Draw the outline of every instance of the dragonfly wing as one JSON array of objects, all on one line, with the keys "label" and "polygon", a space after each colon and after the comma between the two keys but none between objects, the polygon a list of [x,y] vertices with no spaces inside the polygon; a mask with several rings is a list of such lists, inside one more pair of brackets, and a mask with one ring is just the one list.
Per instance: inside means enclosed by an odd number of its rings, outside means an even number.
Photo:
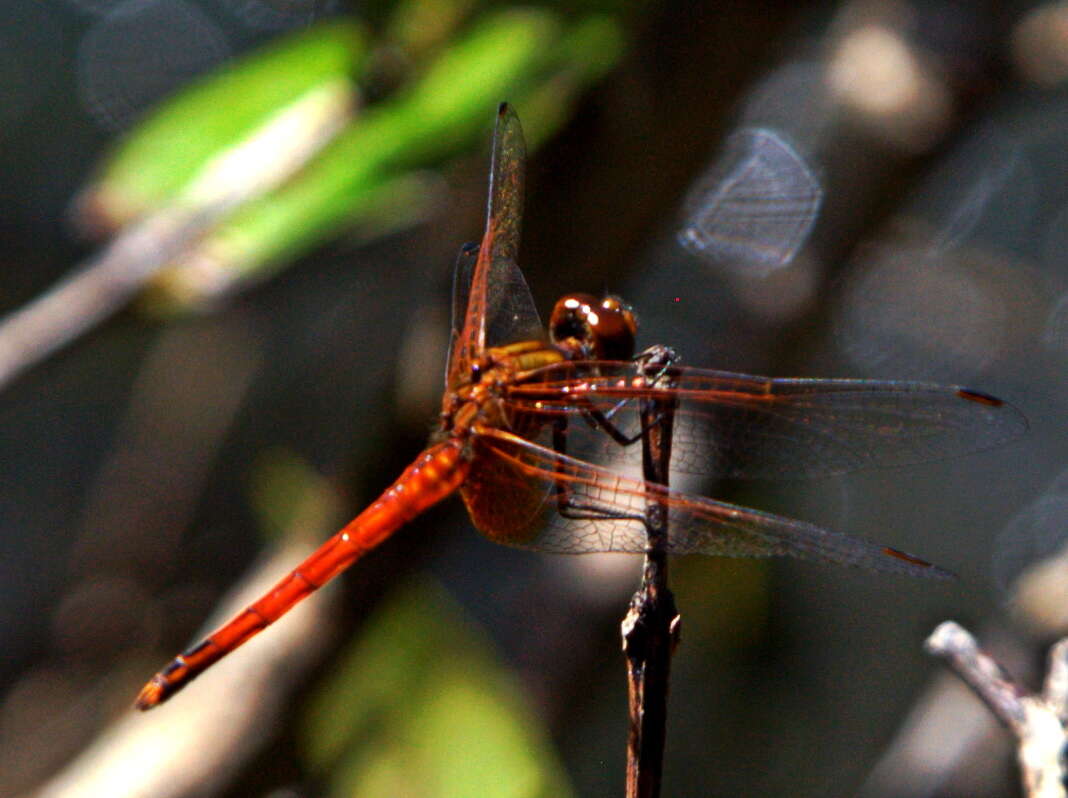
[{"label": "dragonfly wing", "polygon": [[501,259],[518,260],[518,255],[523,209],[526,159],[525,143],[520,122],[513,108],[505,102],[499,105],[493,145],[487,215],[487,233],[492,234],[490,252],[491,260]]},{"label": "dragonfly wing", "polygon": [[[480,491],[473,500],[464,494],[479,529],[499,542],[558,553],[621,552],[644,553],[647,533],[643,520],[648,502],[655,501],[667,507],[670,552],[749,557],[784,556],[835,563],[891,573],[944,578],[951,574],[903,552],[802,522],[702,497],[692,496],[603,469],[557,452],[503,430],[483,429],[476,440],[477,461],[463,490],[468,490],[473,478],[487,469],[510,476],[492,487],[511,488],[511,492]],[[562,515],[557,493],[563,489],[570,498],[571,510]],[[506,518],[509,523],[494,523],[493,519]],[[527,497],[516,503],[516,494]]]},{"label": "dragonfly wing", "polygon": [[479,250],[478,244],[468,243],[463,245],[457,256],[453,273],[451,333],[446,375],[445,392],[453,391],[468,369],[470,361],[470,342],[466,340],[464,326],[472,277]]},{"label": "dragonfly wing", "polygon": [[[961,387],[910,382],[833,379],[776,379],[724,372],[680,367],[670,395],[677,399],[671,473],[710,474],[718,477],[771,479],[827,476],[876,467],[889,467],[933,461],[992,448],[1022,435],[1028,425],[1019,410],[996,398]],[[638,407],[641,399],[663,395],[665,389],[635,385],[635,365],[628,363],[563,363],[543,370],[538,379],[510,388],[509,405],[547,417],[568,416],[568,453],[588,459],[639,464],[640,445],[621,447],[583,419],[592,409],[611,416],[620,432],[632,438],[640,432]]]},{"label": "dragonfly wing", "polygon": [[447,373],[447,388],[453,388],[467,375],[472,361],[482,354],[487,344],[487,321],[491,304],[502,296],[500,289],[490,290],[497,271],[519,270],[515,266],[520,238],[525,167],[525,147],[520,123],[513,109],[506,103],[499,107],[493,142],[486,229],[470,267],[471,253],[466,247],[458,263],[457,280],[462,272],[470,272],[466,290],[461,292],[454,291],[454,312],[462,305],[462,317],[454,317],[454,325],[463,319],[459,334],[455,333]]},{"label": "dragonfly wing", "polygon": [[554,511],[555,503],[552,496],[553,484],[511,457],[502,457],[492,442],[478,435],[472,442],[473,459],[468,478],[460,488],[460,494],[477,529],[492,540],[509,545],[529,546],[535,543],[544,525],[546,514]]},{"label": "dragonfly wing", "polygon": [[[523,275],[515,261],[505,258],[496,258],[489,266],[488,287],[489,299],[486,304],[485,345],[489,347],[530,340],[539,340],[545,338],[545,329],[538,314],[531,292]],[[479,249],[478,245],[468,244],[463,247],[457,258],[453,284],[453,320],[452,339],[454,343],[461,338],[460,326],[466,317],[468,297]],[[469,377],[467,373],[459,373],[458,377]],[[456,387],[447,383],[447,390]],[[450,365],[447,374],[454,373]]]}]

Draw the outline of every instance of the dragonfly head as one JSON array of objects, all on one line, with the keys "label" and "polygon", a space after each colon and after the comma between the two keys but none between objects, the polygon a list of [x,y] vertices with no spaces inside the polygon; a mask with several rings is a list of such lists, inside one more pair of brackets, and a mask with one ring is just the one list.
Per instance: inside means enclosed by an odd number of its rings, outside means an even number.
[{"label": "dragonfly head", "polygon": [[599,300],[591,295],[583,294],[570,294],[562,298],[556,303],[549,321],[549,333],[553,344],[567,352],[571,358],[588,358],[604,360],[628,360],[633,357],[637,327],[635,315],[629,306],[616,296],[608,296]]}]

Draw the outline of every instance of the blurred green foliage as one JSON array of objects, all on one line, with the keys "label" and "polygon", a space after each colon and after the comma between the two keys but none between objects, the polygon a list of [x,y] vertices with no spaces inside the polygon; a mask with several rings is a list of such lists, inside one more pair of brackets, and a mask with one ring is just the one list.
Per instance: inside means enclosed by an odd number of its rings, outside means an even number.
[{"label": "blurred green foliage", "polygon": [[399,588],[364,626],[362,633],[337,660],[339,664],[312,701],[300,734],[310,767],[329,785],[328,795],[338,798],[454,797],[507,798],[566,798],[573,792],[536,716],[524,703],[518,684],[485,637],[465,617],[461,608],[436,584],[420,580]]},{"label": "blurred green foliage", "polygon": [[242,58],[195,82],[163,104],[121,140],[104,161],[94,181],[79,198],[81,212],[88,215],[88,226],[113,231],[173,199],[211,158],[246,139],[275,114],[314,88],[339,78],[354,79],[365,62],[368,44],[365,29],[354,21],[340,20],[325,23],[291,36]]},{"label": "blurred green foliage", "polygon": [[324,530],[331,533],[342,517],[342,503],[332,485],[306,461],[289,449],[277,447],[268,449],[257,456],[250,478],[250,500],[265,538],[277,542],[284,538],[306,537],[311,543],[320,540]]},{"label": "blurred green foliage", "polygon": [[146,307],[171,312],[201,305],[252,279],[261,279],[346,228],[357,226],[365,236],[392,230],[424,218],[434,193],[421,190],[420,172],[468,151],[487,138],[496,104],[506,99],[516,105],[527,126],[532,148],[565,123],[576,96],[615,64],[623,50],[622,28],[613,17],[600,13],[566,18],[547,6],[509,7],[472,14],[473,2],[436,1],[434,15],[419,3],[401,3],[375,37],[360,22],[332,20],[287,38],[197,82],[161,106],[117,146],[79,203],[87,226],[112,229],[169,203],[180,203],[205,164],[232,151],[318,87],[346,80],[372,100],[293,176],[266,194],[250,197],[156,277]]},{"label": "blurred green foliage", "polygon": [[[525,702],[520,685],[489,640],[442,587],[425,577],[402,583],[365,624],[360,635],[336,656],[333,669],[310,700],[298,733],[300,754],[309,770],[328,787],[324,795],[349,798],[407,797],[445,798],[478,795],[487,798],[566,798],[573,792],[539,717]],[[274,448],[259,455],[252,473],[250,496],[261,526],[272,540],[295,536],[316,536],[336,526],[340,503],[329,483],[304,460],[288,449]]]}]

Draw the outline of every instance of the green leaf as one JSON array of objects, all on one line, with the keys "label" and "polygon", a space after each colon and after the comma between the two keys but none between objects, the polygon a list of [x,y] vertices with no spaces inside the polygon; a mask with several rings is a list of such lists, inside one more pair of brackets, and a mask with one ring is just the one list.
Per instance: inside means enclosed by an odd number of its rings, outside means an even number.
[{"label": "green leaf", "polygon": [[156,290],[180,307],[211,300],[243,281],[265,278],[291,259],[337,233],[339,229],[366,215],[368,204],[399,176],[411,170],[429,167],[466,150],[488,137],[494,108],[500,100],[518,97],[521,114],[526,97],[546,115],[543,123],[531,122],[538,141],[565,120],[570,98],[617,60],[623,44],[618,25],[606,16],[591,17],[565,29],[556,15],[542,9],[511,9],[487,15],[457,42],[442,51],[413,86],[369,108],[287,184],[236,211],[186,257],[159,276]]},{"label": "green leaf", "polygon": [[368,798],[404,796],[506,798],[566,798],[572,791],[538,721],[524,702],[518,686],[483,635],[438,585],[420,580],[401,589],[371,618],[309,707],[301,735],[311,768],[330,784],[329,795]]},{"label": "green leaf", "polygon": [[472,11],[478,0],[400,0],[395,3],[385,27],[386,36],[392,45],[401,49],[409,59],[419,59],[435,50],[447,41]]},{"label": "green leaf", "polygon": [[78,200],[78,211],[90,227],[113,230],[155,209],[180,192],[211,158],[246,139],[272,116],[316,87],[343,79],[350,83],[364,62],[368,46],[363,28],[352,21],[333,21],[316,26],[262,48],[193,83],[157,107],[122,140],[101,167],[98,176]]},{"label": "green leaf", "polygon": [[523,110],[525,135],[529,149],[535,149],[564,125],[571,115],[572,107],[583,90],[600,79],[616,65],[625,48],[625,41],[621,25],[612,17],[595,15],[579,21],[566,31],[559,42],[560,64],[554,73],[515,99],[515,105]]}]

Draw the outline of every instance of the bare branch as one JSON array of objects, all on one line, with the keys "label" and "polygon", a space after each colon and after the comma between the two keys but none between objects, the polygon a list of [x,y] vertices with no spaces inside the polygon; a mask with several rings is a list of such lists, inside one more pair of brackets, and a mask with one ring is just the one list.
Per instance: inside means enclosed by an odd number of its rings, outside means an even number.
[{"label": "bare branch", "polygon": [[[245,763],[284,710],[287,694],[317,659],[330,638],[335,591],[325,589],[277,622],[271,635],[261,635],[215,668],[210,679],[200,680],[162,712],[147,714],[130,711],[108,729],[76,759],[35,793],[35,798],[71,798],[85,796],[176,798],[193,794],[214,794],[229,782],[235,770]],[[209,626],[233,615],[290,568],[290,562],[311,550],[309,543],[289,543],[260,565],[219,608]],[[204,729],[211,729],[211,745],[205,744]]]},{"label": "bare branch", "polygon": [[1000,665],[979,649],[974,637],[958,624],[950,621],[938,626],[925,643],[925,651],[944,658],[1017,739],[1017,756],[1020,766],[1025,794],[1031,798],[1065,798],[1064,778],[1066,773],[1063,753],[1068,737],[1064,727],[1065,655],[1068,650],[1068,639],[1061,641],[1053,650],[1043,695],[1029,695],[1011,681]]},{"label": "bare branch", "polygon": [[1048,669],[1043,689],[1043,697],[1050,706],[1057,714],[1062,723],[1068,722],[1068,637],[1055,644],[1050,650],[1048,660]]},{"label": "bare branch", "polygon": [[0,321],[0,387],[121,308],[158,272],[197,242],[204,233],[234,208],[274,188],[301,167],[332,138],[351,116],[352,102],[348,84],[320,86],[275,115],[250,138],[209,161],[172,204],[127,227],[104,251],[84,264],[42,296]]},{"label": "bare branch", "polygon": [[[647,487],[646,520],[648,539],[641,586],[632,598],[629,610],[621,625],[627,668],[629,722],[626,786],[626,798],[656,798],[660,793],[665,739],[670,661],[679,638],[680,620],[668,582],[668,515],[663,492]],[[651,486],[668,486],[675,404],[673,400],[647,399],[641,403],[643,476]],[[653,347],[637,359],[642,375],[651,379],[651,384],[670,386],[674,375],[669,366],[677,355],[666,347]]]}]

